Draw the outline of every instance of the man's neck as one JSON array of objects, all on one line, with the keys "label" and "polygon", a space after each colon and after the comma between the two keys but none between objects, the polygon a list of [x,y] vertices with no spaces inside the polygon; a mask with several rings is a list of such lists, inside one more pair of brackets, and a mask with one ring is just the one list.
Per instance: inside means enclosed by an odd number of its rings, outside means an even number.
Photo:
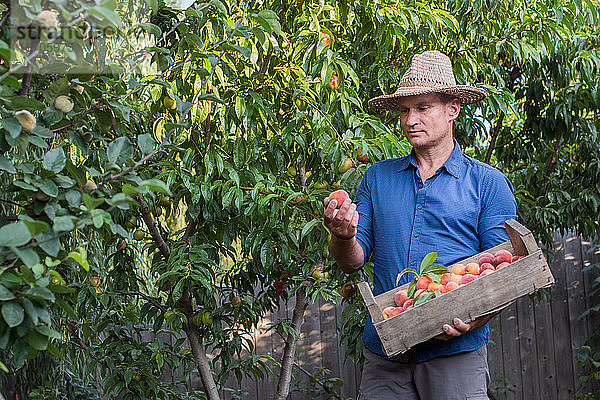
[{"label": "man's neck", "polygon": [[432,177],[436,172],[448,159],[451,155],[454,149],[454,142],[451,136],[450,140],[446,140],[438,145],[433,147],[425,148],[415,148],[415,157],[417,166],[423,182]]}]

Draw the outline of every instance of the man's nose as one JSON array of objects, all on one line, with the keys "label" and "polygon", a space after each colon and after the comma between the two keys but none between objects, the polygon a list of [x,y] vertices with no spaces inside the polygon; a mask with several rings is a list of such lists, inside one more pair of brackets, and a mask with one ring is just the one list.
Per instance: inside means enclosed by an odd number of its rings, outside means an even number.
[{"label": "man's nose", "polygon": [[417,110],[409,109],[408,112],[406,122],[406,124],[412,126],[418,123],[418,115],[416,111]]}]

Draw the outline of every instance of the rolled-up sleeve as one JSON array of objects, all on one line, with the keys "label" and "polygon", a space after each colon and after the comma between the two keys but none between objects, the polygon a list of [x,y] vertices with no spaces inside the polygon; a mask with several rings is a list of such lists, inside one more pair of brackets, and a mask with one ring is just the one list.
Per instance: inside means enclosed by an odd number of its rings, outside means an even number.
[{"label": "rolled-up sleeve", "polygon": [[504,226],[505,221],[512,218],[517,219],[517,208],[513,188],[507,177],[499,171],[492,168],[488,168],[482,186],[482,206],[478,224],[478,229],[480,241],[480,250],[482,251],[498,245],[508,240],[508,236]]},{"label": "rolled-up sleeve", "polygon": [[367,262],[373,249],[373,206],[371,194],[371,189],[374,177],[375,167],[371,166],[366,172],[362,180],[357,193],[354,199],[354,203],[356,203],[359,215],[359,219],[357,229],[357,240],[363,249],[364,257],[364,263]]}]

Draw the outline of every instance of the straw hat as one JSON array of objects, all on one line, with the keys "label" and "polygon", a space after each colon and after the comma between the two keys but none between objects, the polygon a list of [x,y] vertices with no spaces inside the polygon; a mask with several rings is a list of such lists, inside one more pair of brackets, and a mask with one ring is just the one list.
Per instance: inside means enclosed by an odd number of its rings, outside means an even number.
[{"label": "straw hat", "polygon": [[368,101],[369,105],[374,108],[380,109],[397,110],[399,107],[399,102],[400,98],[408,96],[435,93],[441,93],[458,97],[462,105],[472,104],[483,100],[487,95],[486,89],[474,87],[467,85],[457,85],[452,69],[451,60],[445,54],[435,51],[426,51],[416,55],[412,59],[411,64],[400,80],[398,89],[392,94],[379,96]]}]

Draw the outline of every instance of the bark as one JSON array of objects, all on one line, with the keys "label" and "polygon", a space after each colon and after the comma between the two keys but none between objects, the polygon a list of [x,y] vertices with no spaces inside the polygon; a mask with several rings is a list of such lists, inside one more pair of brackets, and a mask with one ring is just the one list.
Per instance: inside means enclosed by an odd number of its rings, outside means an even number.
[{"label": "bark", "polygon": [[193,312],[193,308],[189,291],[185,288],[183,292],[182,297],[179,302],[187,317],[187,322],[185,323],[183,328],[189,340],[192,353],[197,363],[198,368],[203,386],[205,390],[208,400],[219,400],[220,398],[212,373],[210,364],[206,354],[206,349],[202,343],[202,339],[197,329],[192,322]]},{"label": "bark", "polygon": [[294,308],[292,322],[291,326],[295,334],[290,333],[287,337],[282,360],[282,365],[276,393],[275,392],[274,400],[283,400],[288,397],[291,380],[292,371],[294,364],[294,358],[306,307],[308,303],[308,299],[306,295],[306,289],[302,287],[297,291],[296,298],[296,303]]},{"label": "bark", "polygon": [[155,223],[151,213],[148,205],[142,195],[138,195],[137,199],[140,211],[148,229],[151,235],[159,250],[166,260],[168,260],[170,253],[170,249],[168,245],[164,240],[159,231],[158,227]]}]

